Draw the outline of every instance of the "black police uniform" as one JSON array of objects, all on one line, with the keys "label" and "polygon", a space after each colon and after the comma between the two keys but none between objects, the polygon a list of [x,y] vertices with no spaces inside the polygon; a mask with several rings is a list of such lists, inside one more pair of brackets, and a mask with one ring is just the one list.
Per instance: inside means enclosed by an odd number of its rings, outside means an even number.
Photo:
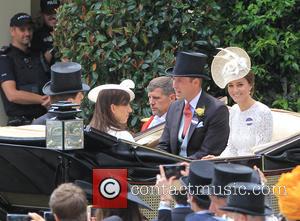
[{"label": "black police uniform", "polygon": [[[19,49],[11,45],[4,52],[2,51],[0,58],[0,83],[9,80],[14,80],[16,83],[16,90],[22,90],[42,95],[42,89],[45,83],[49,81],[49,77],[44,70],[41,63],[40,56],[31,52],[26,53]],[[8,116],[9,120],[7,125],[14,126],[30,124],[33,119],[45,114],[47,110],[42,106],[38,104],[27,104],[29,105],[18,104],[8,101],[8,100],[1,87],[1,95],[5,110]]]}]

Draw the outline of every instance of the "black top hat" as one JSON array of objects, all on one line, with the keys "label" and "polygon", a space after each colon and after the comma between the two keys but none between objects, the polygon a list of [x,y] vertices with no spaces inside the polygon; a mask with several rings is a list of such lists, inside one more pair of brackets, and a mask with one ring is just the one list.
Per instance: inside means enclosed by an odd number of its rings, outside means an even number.
[{"label": "black top hat", "polygon": [[197,77],[201,78],[210,79],[208,75],[204,70],[205,66],[207,63],[207,55],[201,53],[193,52],[178,52],[177,56],[176,57],[176,63],[174,68],[168,68],[166,71],[167,74],[176,77]]},{"label": "black top hat", "polygon": [[208,195],[215,195],[221,197],[227,197],[227,194],[228,190],[226,187],[229,183],[236,182],[250,182],[252,176],[253,170],[249,167],[243,165],[226,163],[219,163],[221,164],[216,164],[215,167],[213,174],[212,182],[209,187],[208,189],[204,189],[206,190]]},{"label": "black top hat", "polygon": [[18,13],[16,14],[11,18],[10,23],[10,27],[15,27],[13,26],[20,27],[28,24],[30,25],[34,24],[33,23],[32,17],[26,13]]},{"label": "black top hat", "polygon": [[59,8],[60,2],[59,0],[41,0],[40,3],[41,12],[47,14],[54,14],[56,13],[55,9]]},{"label": "black top hat", "polygon": [[265,199],[264,192],[265,186],[253,183],[241,182],[236,183],[231,183],[227,186],[230,188],[231,193],[228,197],[226,206],[220,208],[221,210],[240,213],[245,214],[256,216],[264,216],[271,215],[272,211],[269,207],[265,206]]},{"label": "black top hat", "polygon": [[58,62],[51,66],[51,81],[47,82],[44,86],[43,89],[43,93],[47,95],[52,95],[67,94],[74,93],[82,91],[87,91],[91,88],[89,86],[81,82],[81,65],[77,63],[73,62]]},{"label": "black top hat", "polygon": [[208,161],[193,161],[190,165],[189,175],[181,178],[181,182],[189,189],[187,189],[188,193],[192,195],[197,197],[199,201],[203,203],[208,207],[210,203],[208,196],[204,193],[203,189],[205,189],[211,182],[211,181],[213,174],[214,169],[214,165],[212,162]]}]

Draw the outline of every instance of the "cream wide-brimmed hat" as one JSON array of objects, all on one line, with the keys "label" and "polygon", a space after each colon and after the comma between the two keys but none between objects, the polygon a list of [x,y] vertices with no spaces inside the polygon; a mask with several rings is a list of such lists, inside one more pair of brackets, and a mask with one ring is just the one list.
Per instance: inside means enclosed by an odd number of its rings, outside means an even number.
[{"label": "cream wide-brimmed hat", "polygon": [[107,84],[98,86],[92,89],[88,94],[88,96],[89,100],[95,103],[96,103],[99,92],[103,90],[112,90],[110,89],[122,90],[128,93],[130,97],[130,101],[134,100],[135,96],[134,92],[130,89],[134,89],[135,87],[135,85],[133,81],[129,79],[127,79],[118,84]]},{"label": "cream wide-brimmed hat", "polygon": [[212,62],[211,69],[212,77],[217,86],[223,89],[231,81],[240,79],[246,76],[249,72],[251,68],[251,61],[246,51],[241,48],[237,47],[228,47],[224,49],[222,48],[217,48],[221,50],[214,58]]}]

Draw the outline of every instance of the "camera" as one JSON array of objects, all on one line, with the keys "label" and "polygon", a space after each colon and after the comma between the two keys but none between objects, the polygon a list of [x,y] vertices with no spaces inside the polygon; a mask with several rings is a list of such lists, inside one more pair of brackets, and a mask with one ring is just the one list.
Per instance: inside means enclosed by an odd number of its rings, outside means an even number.
[{"label": "camera", "polygon": [[29,215],[25,214],[7,214],[7,216],[6,221],[31,221],[31,217]]},{"label": "camera", "polygon": [[44,212],[44,217],[45,221],[55,221],[54,215],[51,213],[53,212],[47,211]]},{"label": "camera", "polygon": [[185,170],[185,166],[184,165],[170,164],[165,164],[167,165],[163,165],[163,166],[165,173],[166,178],[168,179],[173,176],[175,176],[177,180],[178,179],[182,176],[180,171]]}]

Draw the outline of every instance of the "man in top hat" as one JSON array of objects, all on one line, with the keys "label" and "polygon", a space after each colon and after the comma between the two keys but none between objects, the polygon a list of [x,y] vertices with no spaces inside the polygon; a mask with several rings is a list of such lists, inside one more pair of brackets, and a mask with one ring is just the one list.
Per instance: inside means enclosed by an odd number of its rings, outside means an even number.
[{"label": "man in top hat", "polygon": [[36,30],[34,33],[32,41],[32,49],[35,51],[42,52],[48,64],[52,64],[53,62],[54,51],[53,48],[53,40],[52,33],[55,26],[57,22],[56,14],[56,10],[59,6],[61,1],[57,0],[40,0],[41,17],[42,17],[43,22],[43,26]]},{"label": "man in top hat", "polygon": [[29,47],[32,36],[32,28],[33,22],[31,16],[25,13],[18,13],[12,17],[10,21],[10,25],[11,43],[9,47],[3,47],[0,53],[0,73],[1,93],[2,99],[6,113],[8,116],[8,126],[16,126],[30,124],[34,118],[36,118],[46,113],[46,108],[49,104],[49,96],[42,96],[42,86],[50,79],[43,68],[39,55],[32,52]]},{"label": "man in top hat", "polygon": [[185,219],[187,221],[194,221],[198,220],[209,221],[215,221],[220,219],[214,216],[208,209],[210,205],[210,198],[206,195],[204,191],[211,182],[214,166],[213,162],[205,161],[193,161],[190,165],[189,175],[181,178],[182,183],[184,184],[187,189],[188,193],[188,200],[194,213],[189,214]]},{"label": "man in top hat", "polygon": [[225,211],[227,215],[235,221],[264,221],[266,216],[271,215],[272,211],[269,207],[265,206],[265,198],[264,191],[265,187],[261,185],[253,183],[241,182],[236,183],[232,183],[228,185],[229,189],[231,193],[228,197],[227,201],[226,206],[219,208],[224,211]]},{"label": "man in top hat", "polygon": [[206,54],[191,52],[179,52],[176,58],[176,63],[174,68],[170,68],[166,72],[173,77],[173,86],[178,100],[171,104],[167,114],[165,127],[159,143],[160,148],[174,154],[193,159],[200,159],[208,154],[219,155],[225,149],[229,135],[229,113],[227,108],[223,103],[202,90],[202,83],[203,79],[210,79],[204,69],[207,58]]},{"label": "man in top hat", "polygon": [[[81,104],[81,100],[84,98],[83,92],[89,91],[90,87],[86,84],[82,83],[81,78],[81,65],[77,63],[73,62],[58,62],[51,66],[51,80],[44,85],[43,89],[43,93],[50,96],[50,100],[51,104],[56,103],[59,101],[69,101],[73,103]],[[56,116],[54,113],[49,113],[49,112],[34,120],[31,124],[40,125],[46,125],[46,120]]]},{"label": "man in top hat", "polygon": [[236,182],[254,182],[259,184],[260,182],[259,174],[255,171],[249,167],[243,165],[226,163],[219,163],[221,164],[216,164],[213,173],[212,181],[208,189],[205,190],[205,193],[209,195],[211,202],[209,210],[217,216],[221,217],[224,215],[224,211],[220,210],[220,207],[225,206],[227,197],[229,193],[227,186],[229,183]]},{"label": "man in top hat", "polygon": [[142,132],[165,122],[166,115],[169,107],[172,102],[175,101],[176,97],[175,92],[172,85],[172,77],[162,76],[152,79],[147,87],[149,104],[153,114],[148,121],[143,124],[141,131]]}]

